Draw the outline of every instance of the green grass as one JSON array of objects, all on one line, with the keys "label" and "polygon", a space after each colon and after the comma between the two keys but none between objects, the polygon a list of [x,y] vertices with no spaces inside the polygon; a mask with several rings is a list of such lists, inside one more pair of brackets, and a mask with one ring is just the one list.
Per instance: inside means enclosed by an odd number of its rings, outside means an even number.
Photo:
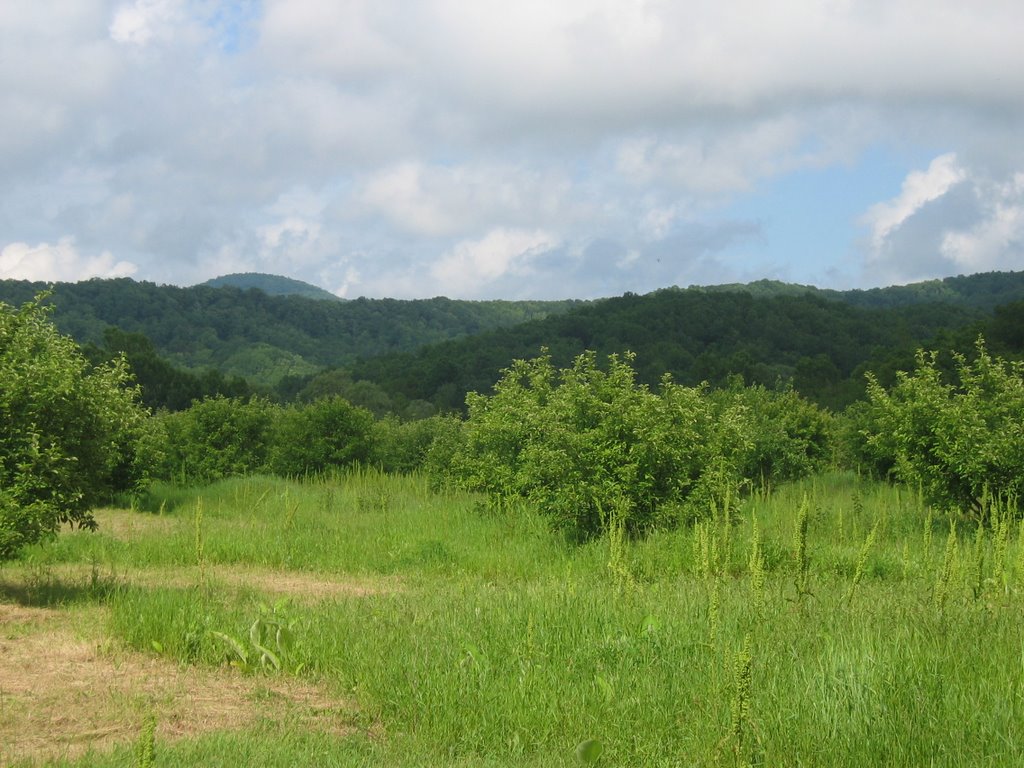
[{"label": "green grass", "polygon": [[[692,765],[1024,765],[1024,543],[1016,523],[1002,540],[960,519],[953,539],[948,518],[927,511],[915,494],[843,475],[821,476],[742,503],[733,520],[653,535],[615,554],[605,539],[573,547],[548,534],[534,512],[522,509],[499,515],[472,495],[432,495],[423,480],[358,472],[301,483],[265,478],[238,479],[201,489],[158,488],[145,505],[170,519],[162,531],[126,544],[103,534],[72,533],[28,556],[48,562],[83,562],[122,572],[156,566],[190,568],[196,583],[157,587],[127,586],[102,592],[113,636],[131,647],[197,665],[224,664],[230,653],[215,632],[245,640],[254,619],[267,615],[278,596],[218,580],[218,568],[240,566],[386,580],[387,590],[363,595],[297,599],[278,605],[276,615],[292,627],[293,641],[282,654],[282,674],[304,676],[356,701],[363,727],[351,736],[293,732],[280,723],[171,743],[157,742],[156,765],[561,766],[579,764],[575,746],[590,738],[604,746],[599,765],[687,766]],[[806,579],[799,581],[794,556],[798,513],[807,503]],[[751,542],[756,517],[764,584],[751,578]],[[86,757],[73,765],[125,765],[127,752]],[[749,652],[749,678],[743,683],[744,648]]]}]

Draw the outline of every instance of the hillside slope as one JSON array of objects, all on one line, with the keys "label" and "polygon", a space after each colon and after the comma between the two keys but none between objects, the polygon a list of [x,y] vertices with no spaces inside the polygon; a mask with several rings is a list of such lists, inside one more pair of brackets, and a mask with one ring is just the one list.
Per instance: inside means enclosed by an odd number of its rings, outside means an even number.
[{"label": "hillside slope", "polygon": [[[1004,273],[1005,280],[979,276],[943,281],[943,301],[924,300],[933,287],[886,289],[870,294],[794,290],[786,284],[739,286],[734,290],[668,289],[643,296],[627,295],[575,309],[565,314],[409,352],[362,359],[351,368],[351,377],[373,382],[394,396],[432,402],[440,408],[461,408],[467,391],[488,391],[511,360],[536,356],[545,346],[559,366],[587,348],[605,354],[633,351],[639,380],[653,386],[666,371],[683,384],[723,384],[731,373],[770,386],[789,381],[802,393],[829,407],[841,408],[863,394],[865,369],[890,372],[911,365],[914,350],[943,336],[956,336],[959,347],[969,346],[1002,300],[1024,300],[1024,274]],[[1008,338],[1020,314],[1003,313],[999,332]]]},{"label": "hillside slope", "polygon": [[[573,301],[459,301],[442,298],[408,301],[362,298],[350,301],[324,301],[295,296],[271,296],[260,290],[203,286],[180,288],[122,278],[54,284],[50,301],[55,305],[55,321],[60,329],[82,343],[102,344],[105,330],[111,326],[149,337],[160,354],[175,364],[191,369],[213,367],[229,375],[240,375],[261,386],[271,386],[285,376],[312,373],[324,367],[350,364],[359,356],[411,350],[433,342],[474,334],[566,311],[581,303]],[[42,282],[0,280],[0,301],[19,305],[49,287]]]},{"label": "hillside slope", "polygon": [[281,276],[263,273],[234,273],[207,280],[199,285],[215,288],[231,287],[243,290],[258,289],[271,296],[297,296],[305,298],[335,301],[344,301],[341,298],[320,287],[303,281]]}]

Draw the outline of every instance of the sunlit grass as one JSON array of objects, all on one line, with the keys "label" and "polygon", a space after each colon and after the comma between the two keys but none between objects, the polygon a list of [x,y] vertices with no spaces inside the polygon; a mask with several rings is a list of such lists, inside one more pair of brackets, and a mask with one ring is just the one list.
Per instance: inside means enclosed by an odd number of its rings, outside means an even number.
[{"label": "sunlit grass", "polygon": [[[1016,524],[1004,541],[959,519],[952,539],[948,517],[925,508],[916,494],[846,475],[824,475],[745,500],[725,519],[628,543],[616,570],[606,538],[573,547],[546,532],[534,510],[492,510],[476,495],[433,495],[424,480],[357,473],[297,482],[266,478],[232,479],[204,489],[157,488],[138,514],[171,520],[127,540],[108,533],[68,535],[26,555],[37,562],[94,564],[128,574],[150,568],[180,568],[191,576],[170,585],[130,584],[105,592],[112,635],[138,650],[197,665],[226,665],[233,657],[221,634],[245,644],[253,621],[273,610],[294,636],[281,653],[281,672],[256,664],[244,674],[299,675],[356,700],[364,727],[353,735],[279,734],[278,726],[157,745],[158,764],[232,764],[230,756],[246,755],[247,764],[298,764],[371,765],[555,766],[577,764],[576,744],[596,738],[605,765],[1014,765],[1024,760],[1024,545]],[[292,597],[223,577],[239,567],[381,581],[381,589]],[[801,504],[807,509],[806,579],[798,580],[793,543]],[[750,655],[749,700],[737,725],[737,661],[746,647]],[[763,584],[751,579],[754,519]],[[108,754],[78,764],[125,764]]]}]

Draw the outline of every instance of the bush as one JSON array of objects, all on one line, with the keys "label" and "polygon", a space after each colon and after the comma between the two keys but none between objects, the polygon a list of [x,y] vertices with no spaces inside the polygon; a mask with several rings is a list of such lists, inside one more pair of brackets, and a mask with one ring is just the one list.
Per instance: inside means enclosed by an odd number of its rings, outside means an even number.
[{"label": "bush", "polygon": [[132,449],[135,432],[145,417],[138,403],[138,392],[132,383],[122,360],[92,368],[73,340],[58,333],[39,297],[17,309],[0,302],[0,560],[12,557],[21,547],[56,533],[61,523],[70,522],[89,528],[95,525],[89,508],[115,491],[125,489],[133,482]]},{"label": "bush", "polygon": [[449,417],[435,416],[409,421],[403,421],[394,416],[385,416],[374,423],[371,429],[370,463],[386,472],[409,473],[424,467],[429,453],[436,440],[451,429],[450,422],[459,420]]},{"label": "bush", "polygon": [[[737,379],[729,388],[715,393],[713,397],[719,420],[726,413],[740,411],[737,415],[743,422],[742,435],[734,438],[737,451],[732,458],[741,479],[763,487],[806,476],[819,470],[832,459],[834,427],[830,415],[791,389],[776,391],[760,386],[743,387]],[[730,447],[722,445],[720,452],[727,453]]]},{"label": "bush", "polygon": [[664,379],[657,394],[636,383],[630,355],[609,357],[606,371],[598,368],[594,353],[580,355],[569,369],[555,370],[547,354],[530,361],[517,361],[504,374],[491,397],[471,393],[467,400],[469,415],[451,458],[452,471],[468,487],[499,497],[522,496],[537,504],[554,527],[583,539],[605,529],[612,513],[631,531],[638,532],[706,514],[714,503],[733,498],[752,472],[767,480],[799,476],[816,467],[827,449],[826,416],[792,393],[772,394],[760,388],[713,395],[704,387],[685,388]]},{"label": "bush", "polygon": [[[165,479],[204,482],[262,471],[266,468],[272,428],[278,410],[262,398],[240,399],[217,396],[195,401],[188,410],[160,416],[160,423],[144,440],[145,452],[153,457],[156,476]],[[166,446],[163,450],[157,443],[166,434]]]},{"label": "bush", "polygon": [[304,406],[293,406],[281,412],[274,429],[269,465],[270,470],[284,476],[296,476],[321,472],[327,469],[366,462],[370,455],[370,433],[374,418],[368,410],[353,405],[341,397],[328,397]]},{"label": "bush", "polygon": [[990,356],[980,339],[974,361],[956,354],[957,383],[946,382],[937,367],[935,354],[917,353],[915,372],[898,374],[896,384],[888,391],[870,377],[868,388],[870,407],[863,422],[865,439],[879,462],[889,462],[896,478],[922,489],[931,502],[948,509],[984,513],[984,499],[994,496],[1016,503],[1024,489],[1024,363],[1004,361]]}]

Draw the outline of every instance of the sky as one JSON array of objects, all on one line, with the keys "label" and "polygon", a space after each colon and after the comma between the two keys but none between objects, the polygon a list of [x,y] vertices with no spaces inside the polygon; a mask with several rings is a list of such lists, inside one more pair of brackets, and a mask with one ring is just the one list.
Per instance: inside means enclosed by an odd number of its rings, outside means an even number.
[{"label": "sky", "polygon": [[771,279],[845,289],[1024,267],[1024,8],[1020,0],[502,0],[1,0],[0,19],[0,278],[63,281],[125,276],[163,284],[189,285],[232,272],[267,272],[301,279],[346,297],[505,299],[593,298],[662,288]]}]

